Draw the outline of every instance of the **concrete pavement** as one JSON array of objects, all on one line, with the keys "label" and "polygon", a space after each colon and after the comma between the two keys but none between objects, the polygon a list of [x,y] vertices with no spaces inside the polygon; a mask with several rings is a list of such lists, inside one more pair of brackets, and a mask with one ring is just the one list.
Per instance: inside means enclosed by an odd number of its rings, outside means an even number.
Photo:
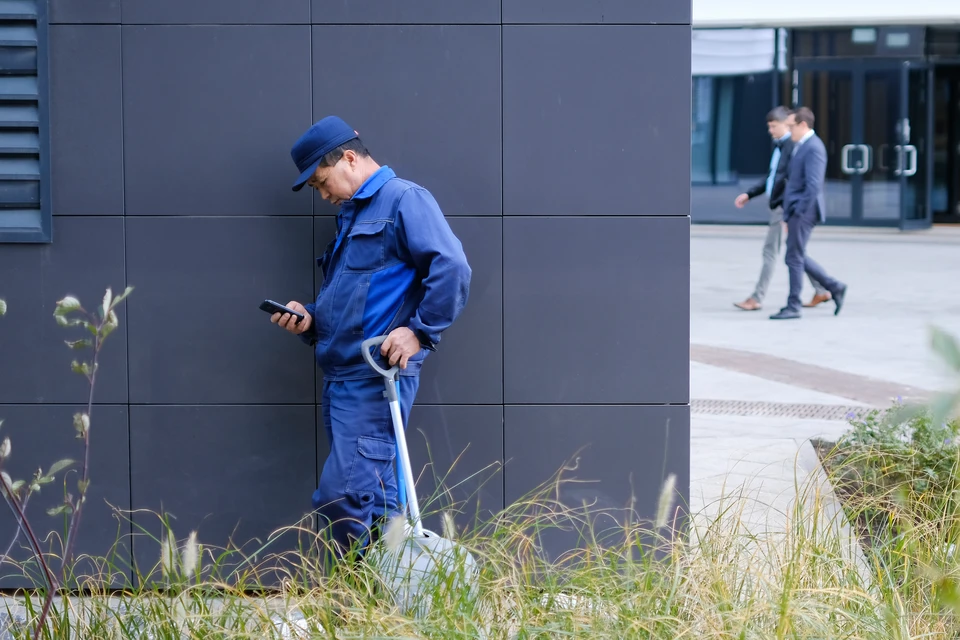
[{"label": "concrete pavement", "polygon": [[[834,439],[847,430],[846,413],[871,407],[886,409],[897,396],[918,399],[959,384],[929,350],[929,325],[938,325],[960,336],[960,229],[940,228],[922,233],[818,227],[808,250],[830,273],[850,286],[842,314],[834,317],[832,302],[807,311],[799,321],[772,321],[767,318],[785,303],[788,287],[782,252],[763,311],[743,312],[732,305],[752,292],[760,267],[764,227],[717,227],[694,225],[691,234],[691,396],[692,406],[691,509],[708,514],[717,510],[720,496],[744,493],[751,498],[746,521],[773,531],[785,528],[790,507],[796,497],[795,484],[819,473],[816,455],[808,441],[815,437]],[[809,283],[805,282],[804,301],[812,295]]]}]

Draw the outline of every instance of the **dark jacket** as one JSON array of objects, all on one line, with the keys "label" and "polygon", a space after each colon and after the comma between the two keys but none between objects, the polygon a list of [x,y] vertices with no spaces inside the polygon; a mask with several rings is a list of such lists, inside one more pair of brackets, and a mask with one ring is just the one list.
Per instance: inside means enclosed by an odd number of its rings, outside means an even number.
[{"label": "dark jacket", "polygon": [[442,334],[459,316],[467,302],[472,273],[460,241],[454,234],[434,198],[426,189],[412,182],[398,178],[389,167],[383,166],[361,187],[351,200],[342,203],[338,218],[338,234],[317,261],[323,272],[324,280],[315,302],[304,306],[314,319],[311,328],[300,336],[303,341],[314,346],[317,361],[327,381],[379,376],[363,359],[359,348],[363,340],[388,333],[398,327],[408,327],[420,338],[422,350],[408,361],[408,367],[400,375],[417,375],[427,352],[435,350]]},{"label": "dark jacket", "polygon": [[824,192],[827,157],[826,149],[821,139],[817,135],[813,135],[800,145],[791,161],[789,174],[784,193],[784,221],[796,215],[812,223],[823,223],[826,219],[826,204]]},{"label": "dark jacket", "polygon": [[[769,203],[770,210],[775,209],[783,204],[783,195],[785,186],[794,143],[791,138],[787,137],[784,141],[774,141],[774,146],[779,146],[781,153],[776,170]],[[746,192],[750,199],[764,194],[766,190],[766,183],[767,175],[761,181]]]}]

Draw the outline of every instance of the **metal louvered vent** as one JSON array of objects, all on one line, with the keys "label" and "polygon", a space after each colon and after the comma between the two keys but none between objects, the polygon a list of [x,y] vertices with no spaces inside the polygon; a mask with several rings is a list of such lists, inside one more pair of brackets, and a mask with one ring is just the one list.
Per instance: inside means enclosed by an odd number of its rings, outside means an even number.
[{"label": "metal louvered vent", "polygon": [[47,0],[0,0],[0,241],[15,242],[47,242],[51,240],[51,224],[49,212],[49,190],[44,169],[48,164],[47,99],[46,93],[47,81]]}]

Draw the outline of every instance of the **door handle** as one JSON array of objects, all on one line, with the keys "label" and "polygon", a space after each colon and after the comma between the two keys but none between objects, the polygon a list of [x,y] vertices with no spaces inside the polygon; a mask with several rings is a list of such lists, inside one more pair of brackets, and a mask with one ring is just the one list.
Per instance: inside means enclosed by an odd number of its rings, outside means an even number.
[{"label": "door handle", "polygon": [[890,146],[886,143],[880,145],[879,154],[878,164],[881,171],[887,171],[889,168],[885,162],[886,152]]},{"label": "door handle", "polygon": [[858,145],[848,144],[843,146],[841,152],[841,168],[844,173],[850,175],[857,173],[857,170],[850,166],[850,152]]},{"label": "door handle", "polygon": [[917,148],[913,145],[906,145],[904,149],[907,159],[909,159],[908,168],[903,171],[903,174],[908,177],[914,176],[917,172],[918,168],[918,155]]},{"label": "door handle", "polygon": [[896,167],[894,171],[894,175],[899,176],[903,174],[903,145],[896,145],[894,148],[896,159]]},{"label": "door handle", "polygon": [[865,144],[859,144],[855,146],[862,151],[864,160],[863,167],[861,167],[858,173],[861,175],[868,173],[872,168],[872,161],[873,157],[872,152],[872,147]]}]

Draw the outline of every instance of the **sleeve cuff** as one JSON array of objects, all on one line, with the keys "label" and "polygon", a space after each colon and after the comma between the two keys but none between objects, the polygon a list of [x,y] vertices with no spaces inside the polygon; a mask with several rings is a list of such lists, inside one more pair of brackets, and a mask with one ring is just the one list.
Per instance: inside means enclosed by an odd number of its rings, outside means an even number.
[{"label": "sleeve cuff", "polygon": [[437,341],[432,340],[421,328],[412,325],[408,328],[412,330],[420,343],[421,347],[430,351],[436,352]]},{"label": "sleeve cuff", "polygon": [[311,328],[297,336],[301,341],[310,346],[315,346],[317,340],[315,310],[315,304],[309,304],[304,307],[311,317]]}]

